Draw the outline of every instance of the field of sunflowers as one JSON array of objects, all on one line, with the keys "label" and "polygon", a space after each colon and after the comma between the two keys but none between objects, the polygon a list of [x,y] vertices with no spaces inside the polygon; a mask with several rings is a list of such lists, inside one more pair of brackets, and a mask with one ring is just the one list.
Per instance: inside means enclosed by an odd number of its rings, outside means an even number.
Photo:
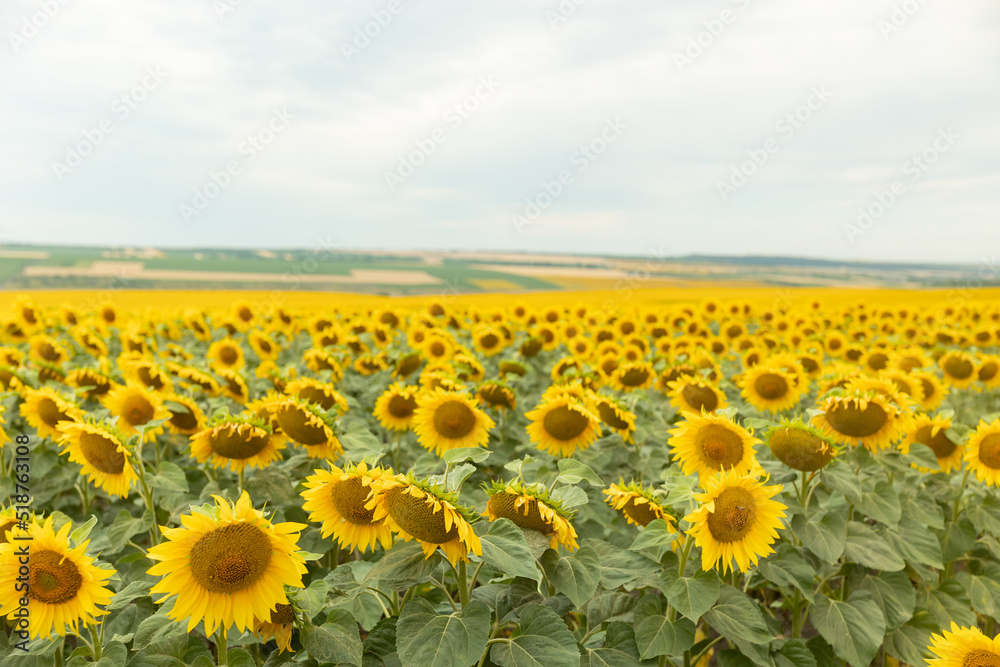
[{"label": "field of sunflowers", "polygon": [[1000,666],[1000,497],[1000,302],[969,300],[872,305],[866,298],[801,299],[777,309],[766,300],[705,298],[689,302],[604,304],[552,294],[542,299],[462,303],[446,299],[265,308],[240,299],[219,307],[59,308],[20,297],[0,323],[0,606],[3,667],[176,667],[318,665],[381,667],[774,666],[883,665]]}]

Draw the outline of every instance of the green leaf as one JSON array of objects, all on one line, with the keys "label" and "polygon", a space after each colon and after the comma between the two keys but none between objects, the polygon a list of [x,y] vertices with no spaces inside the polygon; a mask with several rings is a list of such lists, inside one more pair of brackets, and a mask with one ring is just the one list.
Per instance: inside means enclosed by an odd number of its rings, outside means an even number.
[{"label": "green leaf", "polygon": [[396,628],[399,617],[384,618],[377,623],[363,643],[363,649],[365,654],[371,654],[381,658],[397,651],[396,642]]},{"label": "green leaf", "polygon": [[596,551],[588,546],[584,546],[569,556],[561,557],[555,550],[549,549],[542,555],[540,562],[548,579],[558,590],[568,596],[577,608],[583,608],[588,599],[595,593],[601,577],[601,561]]},{"label": "green leaf", "polygon": [[604,483],[594,470],[585,464],[572,458],[563,458],[558,461],[558,466],[559,474],[557,479],[562,483],[569,484],[577,484],[583,479],[595,486],[604,486]]},{"label": "green leaf", "polygon": [[107,608],[109,612],[124,607],[134,600],[140,598],[145,597],[149,595],[149,591],[153,584],[141,581],[133,581],[120,591],[113,596]]},{"label": "green leaf", "polygon": [[113,554],[122,550],[133,536],[149,529],[152,525],[152,516],[147,510],[140,520],[134,517],[125,509],[119,511],[111,525],[107,528],[105,535],[110,545],[106,553]]},{"label": "green leaf", "polygon": [[448,474],[445,484],[447,490],[453,492],[458,492],[465,481],[472,473],[476,471],[476,466],[468,463],[463,464],[451,470]]},{"label": "green leaf", "polygon": [[534,457],[526,456],[524,458],[508,462],[503,466],[506,470],[510,471],[516,475],[521,475],[524,466],[535,461]]},{"label": "green leaf", "polygon": [[844,553],[848,560],[872,568],[884,571],[898,571],[905,568],[905,563],[903,559],[887,539],[865,524],[851,520],[848,524]]},{"label": "green leaf", "polygon": [[846,601],[836,600],[825,597],[818,597],[811,608],[809,617],[813,625],[824,639],[832,646],[837,656],[844,660],[853,667],[868,667],[875,655],[885,634],[886,624],[880,608],[869,591],[854,591]]},{"label": "green leaf", "polygon": [[637,586],[655,586],[658,581],[654,573],[659,569],[659,563],[647,557],[636,552],[621,549],[601,540],[591,539],[586,539],[581,542],[585,546],[590,546],[598,553],[601,563],[601,578],[600,585],[609,589],[614,589],[627,584]]},{"label": "green leaf", "polygon": [[241,648],[231,648],[226,651],[227,661],[227,667],[257,667],[256,660],[245,650]]},{"label": "green leaf", "polygon": [[591,599],[586,607],[587,630],[593,630],[605,622],[614,620],[621,621],[629,621],[633,619],[636,598],[626,593],[618,591],[600,593]]},{"label": "green leaf", "polygon": [[969,517],[961,516],[958,521],[950,524],[946,529],[942,543],[942,557],[945,562],[953,561],[966,555],[975,544],[978,533]]},{"label": "green leaf", "polygon": [[187,493],[189,489],[184,471],[179,465],[170,461],[163,461],[160,465],[159,469],[156,475],[151,478],[150,482],[150,486],[170,492]]},{"label": "green leaf", "polygon": [[520,612],[520,620],[519,631],[517,635],[493,645],[490,654],[491,660],[502,667],[580,667],[580,656],[576,641],[563,620],[547,606],[533,603],[522,606]]},{"label": "green leaf", "polygon": [[387,450],[387,446],[369,430],[364,421],[355,419],[342,424],[344,428],[337,436],[345,452],[345,457],[352,461],[360,461],[366,457],[384,454]]},{"label": "green leaf", "polygon": [[938,588],[922,592],[918,598],[918,605],[927,609],[937,622],[939,628],[948,628],[953,620],[960,626],[970,627],[976,624],[976,615],[971,609],[971,602],[964,587],[954,578],[948,578],[943,581]]},{"label": "green leaf", "polygon": [[931,633],[940,632],[940,628],[929,618],[909,622],[886,636],[884,644],[885,650],[888,654],[905,664],[912,665],[923,665],[930,654],[928,650]]},{"label": "green leaf", "polygon": [[940,466],[934,452],[927,446],[922,443],[912,443],[907,456],[907,460],[918,465],[918,466],[932,470],[938,470]]},{"label": "green leaf", "polygon": [[91,517],[88,521],[71,532],[69,537],[74,545],[79,545],[88,537],[92,529],[98,521],[98,517],[95,515],[91,515]]},{"label": "green leaf", "polygon": [[415,598],[404,606],[399,617],[396,630],[398,653],[403,667],[432,665],[444,667],[464,667],[477,662],[486,647],[490,632],[491,612],[485,603],[472,599],[461,611],[446,615],[438,615],[430,602],[422,598]]},{"label": "green leaf", "polygon": [[861,510],[868,516],[882,523],[892,526],[897,526],[901,517],[902,510],[898,494],[893,489],[892,485],[887,480],[882,480],[875,485],[874,490],[864,493],[861,498]]},{"label": "green leaf", "polygon": [[102,648],[102,657],[95,665],[95,667],[125,667],[128,655],[128,650],[123,643],[116,641],[110,641]]},{"label": "green leaf", "polygon": [[941,569],[943,568],[941,544],[935,534],[925,525],[921,525],[911,517],[905,515],[901,521],[898,530],[887,530],[886,535],[893,546],[906,561],[922,564]]},{"label": "green leaf", "polygon": [[997,611],[996,601],[1000,595],[1000,582],[987,576],[978,576],[962,570],[956,576],[957,581],[962,584],[969,596],[972,608],[979,613],[991,617],[995,616]]},{"label": "green leaf", "polygon": [[446,465],[452,465],[470,460],[476,463],[480,463],[488,459],[492,452],[481,447],[463,447],[448,450],[443,453],[442,457]]},{"label": "green leaf", "polygon": [[245,488],[252,498],[265,498],[269,500],[269,504],[290,503],[297,497],[294,491],[294,483],[289,475],[275,466],[268,467],[254,471],[253,475],[246,480]]},{"label": "green leaf", "polygon": [[679,656],[694,645],[695,625],[690,619],[682,618],[672,622],[664,614],[656,614],[647,617],[637,624],[635,632],[635,639],[640,652],[640,657],[644,660],[662,655]]},{"label": "green leaf", "polygon": [[656,549],[668,545],[676,540],[679,535],[664,519],[655,519],[641,529],[629,549],[632,551],[640,551],[644,549]]},{"label": "green leaf", "polygon": [[378,561],[365,578],[365,582],[384,582],[394,590],[400,591],[428,581],[440,566],[442,560],[440,555],[436,553],[427,559],[419,542],[414,540],[407,542],[398,542]]},{"label": "green leaf", "polygon": [[152,642],[172,636],[186,634],[186,626],[182,623],[175,623],[164,614],[152,615],[141,622],[135,632],[132,649],[139,650],[148,647]]},{"label": "green leaf", "polygon": [[941,508],[932,498],[919,494],[915,496],[907,499],[906,498],[904,516],[911,518],[913,522],[923,526],[938,529],[943,529],[944,525],[944,518]]},{"label": "green leaf", "polygon": [[883,613],[888,631],[894,631],[912,618],[916,602],[916,592],[908,576],[902,572],[881,572],[877,576],[867,575],[861,583],[860,589],[870,592]]},{"label": "green leaf", "polygon": [[1000,536],[1000,501],[990,494],[978,502],[974,502],[969,504],[964,513],[971,521],[978,532],[989,532],[996,536]]},{"label": "green leaf", "polygon": [[792,530],[801,538],[804,546],[821,559],[831,564],[836,563],[844,551],[846,540],[846,520],[842,513],[829,512],[824,514],[818,520],[801,515],[794,515],[791,524]]},{"label": "green leaf", "polygon": [[563,485],[556,488],[551,495],[556,500],[560,501],[563,507],[567,509],[584,505],[588,503],[589,499],[586,492],[578,486]]},{"label": "green leaf", "polygon": [[667,598],[671,605],[685,617],[695,622],[711,608],[720,597],[720,581],[714,570],[708,572],[700,571],[692,577],[678,577],[670,586],[666,593]]},{"label": "green leaf", "polygon": [[503,573],[539,581],[541,576],[522,530],[507,518],[501,518],[487,524],[487,530],[481,535],[482,551],[482,559],[491,567]]},{"label": "green leaf", "polygon": [[581,656],[580,667],[641,667],[633,628],[624,622],[611,622],[606,629],[604,646],[594,649],[586,649],[585,654]]},{"label": "green leaf", "polygon": [[729,585],[723,585],[720,591],[718,603],[704,615],[705,621],[727,639],[741,640],[753,643],[762,643],[766,644],[771,641],[772,635],[767,629],[760,611],[756,605],[745,594]]},{"label": "green leaf", "polygon": [[347,663],[361,667],[363,650],[356,621],[350,613],[343,609],[333,609],[329,614],[327,622],[319,626],[308,624],[301,630],[300,637],[303,646],[312,657],[322,662],[334,662]]},{"label": "green leaf", "polygon": [[815,655],[802,640],[793,638],[785,641],[779,650],[774,656],[774,663],[776,667],[817,667],[817,661]]},{"label": "green leaf", "polygon": [[821,482],[830,489],[841,492],[855,504],[861,503],[862,497],[862,489],[860,481],[852,469],[845,463],[835,459],[822,469],[820,476]]},{"label": "green leaf", "polygon": [[797,548],[787,543],[780,543],[773,555],[759,561],[758,570],[762,576],[770,582],[779,586],[793,587],[799,590],[807,601],[813,602],[812,586],[816,574]]}]

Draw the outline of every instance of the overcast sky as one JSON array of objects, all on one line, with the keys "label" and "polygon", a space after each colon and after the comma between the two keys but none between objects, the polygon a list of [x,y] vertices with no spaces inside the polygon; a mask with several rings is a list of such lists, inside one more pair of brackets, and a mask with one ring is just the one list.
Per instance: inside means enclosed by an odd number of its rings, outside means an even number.
[{"label": "overcast sky", "polygon": [[0,5],[0,241],[126,245],[307,247],[332,242],[344,248],[529,250],[623,254],[777,254],[835,258],[980,262],[1000,251],[1000,10],[996,0],[812,0],[634,0],[520,0],[486,3],[452,0],[279,1],[275,0],[8,0]]}]

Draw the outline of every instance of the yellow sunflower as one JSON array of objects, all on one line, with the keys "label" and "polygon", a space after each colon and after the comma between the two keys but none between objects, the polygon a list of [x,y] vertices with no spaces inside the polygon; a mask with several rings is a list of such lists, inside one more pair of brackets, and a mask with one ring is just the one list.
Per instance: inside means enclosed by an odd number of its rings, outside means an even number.
[{"label": "yellow sunflower", "polygon": [[489,357],[493,356],[502,351],[507,344],[507,341],[502,333],[493,327],[488,325],[478,325],[472,332],[472,338],[475,346],[484,356]]},{"label": "yellow sunflower", "polygon": [[524,415],[530,421],[526,429],[530,439],[538,448],[555,456],[569,457],[576,451],[588,448],[601,434],[601,424],[599,418],[586,403],[569,395],[562,395],[543,400],[535,409]]},{"label": "yellow sunflower", "polygon": [[959,388],[965,388],[971,385],[978,377],[978,364],[974,356],[959,350],[955,350],[945,353],[937,362],[943,373],[944,381],[951,386]]},{"label": "yellow sunflower", "polygon": [[[143,426],[154,420],[166,419],[170,418],[170,412],[164,407],[162,397],[148,390],[140,384],[134,381],[130,381],[125,385],[118,385],[107,394],[102,402],[107,409],[114,415],[118,417],[117,427],[124,435],[135,435],[139,433],[138,428]],[[149,441],[163,432],[164,427],[160,425],[145,431],[144,441]]]},{"label": "yellow sunflower", "polygon": [[637,361],[619,364],[610,377],[610,384],[621,391],[632,391],[637,389],[649,387],[656,378],[652,365],[646,362]]},{"label": "yellow sunflower", "polygon": [[324,411],[328,411],[336,406],[338,416],[345,413],[350,409],[344,396],[335,390],[332,385],[319,380],[308,378],[301,378],[288,382],[285,387],[284,393],[317,405]]},{"label": "yellow sunflower", "polygon": [[489,442],[489,431],[495,426],[495,422],[484,412],[476,406],[476,402],[463,393],[437,389],[417,396],[417,407],[414,412],[413,429],[417,435],[420,444],[426,449],[433,451],[440,456],[447,450],[464,447],[483,447]]},{"label": "yellow sunflower", "polygon": [[[925,445],[931,449],[937,459],[940,471],[947,472],[961,468],[964,452],[963,444],[954,442],[947,436],[946,431],[952,427],[951,419],[946,417],[932,417],[923,413],[915,417],[907,429],[906,437],[900,444],[900,449],[903,454],[908,454],[912,444],[917,443]],[[919,468],[923,472],[931,472],[931,470]]]},{"label": "yellow sunflower", "polygon": [[412,386],[405,386],[396,382],[385,390],[375,402],[373,413],[385,429],[399,431],[406,431],[411,428],[417,404],[418,387]]},{"label": "yellow sunflower", "polygon": [[[0,544],[0,615],[7,617],[19,631],[25,631],[30,638],[46,638],[54,631],[62,637],[68,630],[79,635],[79,624],[94,625],[106,612],[97,606],[109,604],[114,592],[105,585],[115,573],[115,569],[96,566],[94,557],[86,555],[85,551],[88,541],[70,548],[68,537],[73,527],[69,521],[56,533],[53,529],[53,520],[51,516],[42,524],[28,522],[25,533],[31,541]],[[23,596],[28,598],[28,619],[19,619],[16,615],[20,609]],[[28,563],[24,563],[17,547],[29,543]],[[27,591],[24,587],[24,569],[27,569]]]},{"label": "yellow sunflower", "polygon": [[146,572],[163,578],[150,589],[153,594],[163,596],[155,602],[162,603],[176,594],[176,601],[168,616],[176,622],[188,618],[187,631],[191,632],[201,621],[209,635],[221,626],[224,630],[234,624],[239,631],[253,630],[255,618],[268,618],[278,604],[289,604],[284,586],[303,588],[302,576],[307,571],[297,546],[299,534],[306,525],[292,522],[273,524],[262,513],[252,507],[249,495],[244,491],[234,505],[215,495],[215,507],[203,506],[181,516],[182,528],[159,527],[167,541],[149,548],[147,556],[157,562]]},{"label": "yellow sunflower", "polygon": [[114,384],[113,380],[103,373],[95,369],[89,368],[78,368],[69,372],[66,378],[66,384],[73,387],[84,390],[82,393],[85,398],[89,400],[99,399],[108,393]]},{"label": "yellow sunflower", "polygon": [[71,423],[61,427],[62,434],[59,439],[63,449],[62,453],[68,455],[69,460],[82,466],[81,473],[87,476],[94,486],[104,489],[109,495],[124,497],[128,494],[130,486],[138,479],[131,463],[132,454],[124,445],[125,439],[113,425],[92,421],[88,423],[78,422]]},{"label": "yellow sunflower", "polygon": [[910,377],[920,385],[922,393],[921,397],[917,398],[916,394],[911,394],[911,397],[918,402],[922,410],[930,412],[937,409],[948,394],[949,390],[934,373],[926,371],[914,371],[910,373]]},{"label": "yellow sunflower", "polygon": [[418,350],[402,356],[397,362],[392,373],[394,377],[401,378],[407,377],[418,370],[423,362],[423,358]]},{"label": "yellow sunflower", "polygon": [[603,395],[595,394],[590,401],[593,410],[599,417],[602,423],[620,436],[626,444],[634,442],[633,436],[636,426],[636,415],[623,406],[620,402]]},{"label": "yellow sunflower", "polygon": [[985,388],[995,388],[1000,386],[1000,358],[996,355],[986,355],[981,357],[977,375],[978,380]]},{"label": "yellow sunflower", "polygon": [[325,372],[329,372],[329,381],[336,383],[340,381],[343,377],[343,369],[341,365],[333,354],[322,349],[312,348],[303,353],[303,360],[309,369],[318,374]]},{"label": "yellow sunflower", "polygon": [[269,423],[254,416],[233,416],[225,415],[210,420],[208,427],[192,436],[190,443],[192,457],[200,463],[209,462],[215,469],[228,467],[235,472],[240,472],[248,466],[252,467],[263,468],[281,457],[280,451],[285,447],[284,437],[272,434]]},{"label": "yellow sunflower", "polygon": [[194,367],[177,364],[173,362],[167,362],[167,367],[173,374],[179,378],[181,387],[204,392],[210,396],[215,397],[219,395],[221,391],[219,383],[213,376],[206,372]]},{"label": "yellow sunflower", "polygon": [[723,574],[731,570],[733,558],[740,572],[746,572],[751,564],[756,565],[760,557],[773,553],[771,546],[777,539],[786,506],[771,498],[782,491],[782,485],[764,486],[764,481],[749,475],[740,475],[734,469],[710,479],[705,493],[694,495],[701,506],[683,519],[692,524],[687,533],[702,550],[702,570],[709,571],[721,564]]},{"label": "yellow sunflower", "polygon": [[28,424],[37,430],[38,437],[43,438],[57,437],[62,427],[68,422],[80,421],[85,413],[74,404],[63,397],[50,387],[44,387],[38,390],[25,387],[23,394],[23,402],[20,406],[20,415],[27,420]]},{"label": "yellow sunflower", "polygon": [[373,481],[373,496],[365,507],[374,510],[373,521],[385,521],[392,531],[405,541],[418,540],[427,559],[440,547],[450,562],[467,561],[470,552],[478,556],[482,556],[482,544],[472,527],[475,517],[471,510],[459,505],[456,497],[429,484],[425,481],[421,482],[410,476],[400,474]]},{"label": "yellow sunflower", "polygon": [[837,454],[835,440],[816,429],[803,423],[799,417],[793,421],[784,418],[780,425],[769,429],[767,433],[768,445],[774,457],[794,470],[808,472],[813,472],[826,466]]},{"label": "yellow sunflower", "polygon": [[754,446],[761,442],[746,429],[722,415],[703,413],[684,413],[685,420],[671,430],[669,443],[674,461],[680,462],[684,475],[698,473],[703,487],[706,479],[721,471],[734,471],[738,475],[747,475],[756,464]]},{"label": "yellow sunflower", "polygon": [[504,483],[494,483],[485,489],[489,498],[484,515],[491,521],[506,517],[519,527],[534,530],[546,536],[551,536],[550,548],[557,549],[559,544],[569,550],[578,550],[577,534],[570,521],[573,515],[547,494],[544,488],[537,485],[526,485],[517,480]]},{"label": "yellow sunflower", "polygon": [[481,383],[477,391],[477,396],[486,404],[503,412],[510,410],[514,410],[516,406],[516,397],[514,393],[507,385],[500,381],[489,381]]},{"label": "yellow sunflower", "polygon": [[278,603],[273,611],[271,611],[267,621],[255,620],[253,631],[263,644],[274,637],[280,653],[285,651],[294,652],[291,646],[292,632],[296,617],[295,610],[292,605]]},{"label": "yellow sunflower", "polygon": [[374,520],[374,510],[365,506],[372,496],[373,484],[393,475],[392,471],[378,467],[369,469],[365,462],[342,469],[331,465],[331,471],[318,469],[302,483],[307,489],[300,494],[306,500],[302,507],[309,513],[309,520],[321,524],[322,538],[333,535],[340,547],[347,550],[374,551],[377,542],[387,549],[392,545],[392,532],[384,520]]},{"label": "yellow sunflower", "polygon": [[668,512],[656,499],[651,488],[644,487],[634,482],[626,484],[623,479],[616,484],[612,484],[601,492],[606,496],[606,503],[624,515],[628,523],[643,527],[656,519],[663,519],[669,524],[669,532],[677,532],[675,519]]},{"label": "yellow sunflower", "polygon": [[152,391],[162,394],[168,394],[173,392],[173,385],[168,373],[162,368],[150,359],[142,358],[119,363],[127,382],[131,380],[146,387]]},{"label": "yellow sunflower", "polygon": [[992,639],[985,635],[976,627],[960,627],[952,621],[950,631],[944,630],[941,635],[931,634],[931,644],[927,648],[938,657],[927,660],[928,667],[994,667],[1000,664],[1000,635]]},{"label": "yellow sunflower", "polygon": [[273,400],[266,408],[274,417],[280,427],[282,432],[298,445],[304,447],[311,458],[327,458],[334,459],[343,453],[343,448],[334,431],[332,419],[317,406],[302,399],[288,397]]},{"label": "yellow sunflower", "polygon": [[164,397],[164,405],[171,414],[166,425],[172,432],[185,435],[192,435],[204,429],[207,419],[199,404],[189,397],[176,394],[171,394]]},{"label": "yellow sunflower", "polygon": [[1000,419],[987,423],[982,419],[976,430],[970,437],[966,446],[965,459],[970,471],[974,473],[978,481],[986,483],[990,486],[1000,486]]},{"label": "yellow sunflower", "polygon": [[29,339],[29,357],[37,361],[41,361],[56,365],[63,363],[70,357],[64,346],[55,339],[48,335],[44,334],[36,334]]},{"label": "yellow sunflower", "polygon": [[795,407],[800,400],[805,383],[799,375],[783,368],[762,363],[751,367],[743,373],[739,383],[745,400],[758,410],[778,413]]},{"label": "yellow sunflower", "polygon": [[245,378],[236,370],[225,368],[216,369],[216,373],[223,379],[224,383],[220,387],[222,393],[238,403],[245,404],[249,399],[249,389]]},{"label": "yellow sunflower", "polygon": [[245,358],[242,347],[238,342],[230,338],[223,338],[211,344],[206,354],[206,358],[209,362],[209,366],[216,371],[223,369],[227,369],[237,371],[243,368],[245,364]]},{"label": "yellow sunflower", "polygon": [[879,391],[858,391],[839,395],[831,395],[822,400],[820,404],[821,413],[814,415],[811,423],[825,434],[832,437],[842,444],[854,446],[859,442],[873,452],[889,447],[902,438],[906,424],[902,410]]},{"label": "yellow sunflower", "polygon": [[672,405],[682,412],[690,412],[699,413],[703,411],[710,413],[726,408],[728,404],[725,394],[713,383],[707,379],[696,375],[686,375],[667,383],[668,393]]},{"label": "yellow sunflower", "polygon": [[247,337],[247,341],[260,360],[276,360],[281,350],[280,347],[266,332],[259,330],[251,330]]}]

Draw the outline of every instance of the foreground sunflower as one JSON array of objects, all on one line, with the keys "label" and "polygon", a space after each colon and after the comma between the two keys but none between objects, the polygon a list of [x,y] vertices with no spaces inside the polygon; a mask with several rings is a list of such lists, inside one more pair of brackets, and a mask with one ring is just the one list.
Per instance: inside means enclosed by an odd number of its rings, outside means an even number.
[{"label": "foreground sunflower", "polygon": [[604,395],[595,394],[592,399],[591,404],[603,424],[619,435],[626,444],[634,442],[632,435],[636,427],[636,415],[623,406],[622,403]]},{"label": "foreground sunflower", "polygon": [[284,437],[273,434],[269,423],[254,416],[230,416],[226,414],[212,419],[207,428],[192,436],[190,443],[192,457],[200,463],[209,463],[216,468],[229,468],[235,472],[243,471],[247,466],[259,468],[264,468],[281,457],[280,451],[285,447]]},{"label": "foreground sunflower", "polygon": [[832,461],[836,454],[836,444],[833,438],[824,434],[817,429],[807,425],[798,418],[794,422],[784,418],[780,424],[768,430],[767,437],[768,446],[776,459],[793,469],[804,472],[813,472],[822,468]]},{"label": "foreground sunflower", "polygon": [[[949,438],[946,432],[952,425],[951,419],[946,417],[931,417],[925,414],[921,414],[915,417],[911,425],[907,430],[906,437],[900,445],[900,449],[903,454],[908,454],[912,444],[917,443],[925,445],[933,451],[938,462],[939,470],[947,473],[961,468],[964,453],[964,448],[961,443],[956,443]],[[919,467],[922,472],[937,472]]]},{"label": "foreground sunflower", "polygon": [[280,427],[282,432],[297,444],[304,447],[311,458],[335,458],[343,453],[343,448],[335,433],[332,419],[317,406],[303,399],[284,397],[265,402],[260,408],[271,414]]},{"label": "foreground sunflower", "polygon": [[128,493],[131,484],[138,479],[131,462],[131,453],[124,445],[125,439],[113,425],[93,421],[89,423],[77,422],[64,425],[59,440],[62,444],[64,454],[68,455],[69,460],[82,466],[81,472],[97,487],[104,489],[109,495],[125,497]]},{"label": "foreground sunflower", "polygon": [[551,537],[549,548],[556,549],[559,544],[570,550],[578,550],[577,534],[570,521],[572,514],[557,501],[548,496],[544,488],[536,485],[526,485],[516,480],[505,483],[494,483],[485,489],[489,497],[485,514],[490,521],[505,517],[521,528],[530,529]]},{"label": "foreground sunflower", "polygon": [[[170,418],[170,412],[164,406],[161,397],[137,382],[130,381],[125,385],[119,385],[115,387],[104,397],[103,404],[112,414],[118,417],[117,427],[124,435],[138,435],[138,428],[146,425],[151,421]],[[149,441],[163,432],[163,425],[145,430],[144,441]]]},{"label": "foreground sunflower", "polygon": [[966,447],[965,458],[970,471],[974,473],[978,481],[986,483],[990,486],[1000,486],[1000,418],[990,423],[981,420],[975,432],[970,436]]},{"label": "foreground sunflower", "polygon": [[374,510],[366,508],[366,503],[371,499],[373,484],[391,476],[393,471],[377,467],[369,469],[365,462],[342,469],[332,465],[330,471],[319,469],[314,470],[314,475],[307,477],[303,484],[307,489],[300,494],[306,500],[302,508],[310,513],[308,520],[322,524],[322,538],[333,535],[341,548],[349,550],[373,551],[377,542],[387,549],[392,545],[392,532],[384,520],[374,520]]},{"label": "foreground sunflower", "polygon": [[939,657],[927,660],[928,667],[995,667],[1000,664],[1000,635],[992,639],[985,635],[976,627],[960,627],[952,621],[950,631],[944,630],[941,635],[931,634],[931,643],[928,649]]},{"label": "foreground sunflower", "polygon": [[406,431],[411,428],[417,404],[416,398],[419,392],[418,388],[414,386],[405,386],[396,382],[385,390],[376,401],[372,412],[386,430]]},{"label": "foreground sunflower", "polygon": [[413,421],[413,429],[417,435],[420,444],[426,449],[433,451],[440,456],[447,450],[464,447],[483,447],[488,443],[490,430],[495,426],[495,422],[484,412],[476,406],[476,402],[463,393],[446,391],[440,388],[418,396]]},{"label": "foreground sunflower", "polygon": [[405,541],[418,540],[427,559],[440,547],[450,562],[467,561],[470,552],[478,556],[482,556],[482,546],[479,537],[473,532],[472,523],[475,518],[471,510],[457,504],[457,498],[423,481],[418,481],[411,475],[398,475],[384,478],[373,483],[374,494],[365,507],[374,511],[372,521],[385,521],[392,531]]},{"label": "foreground sunflower", "polygon": [[50,387],[44,387],[38,390],[26,388],[23,394],[23,402],[20,407],[20,415],[25,418],[29,425],[36,429],[38,437],[43,438],[57,437],[62,427],[68,422],[78,421],[83,418],[83,411],[74,404],[63,397]]},{"label": "foreground sunflower", "polygon": [[763,480],[731,470],[709,480],[705,493],[694,495],[701,506],[683,519],[692,524],[687,533],[702,550],[702,570],[709,571],[721,564],[723,574],[731,570],[733,558],[740,572],[746,572],[751,564],[756,565],[760,557],[773,553],[771,546],[777,539],[786,506],[771,498],[782,491],[782,485],[764,486]]},{"label": "foreground sunflower", "polygon": [[536,444],[538,448],[555,456],[569,457],[576,451],[588,448],[601,433],[601,422],[588,405],[569,394],[562,394],[543,401],[532,411],[525,413],[525,417],[530,420],[526,430],[532,443]]},{"label": "foreground sunflower", "polygon": [[685,476],[697,472],[703,485],[706,479],[721,471],[733,470],[738,475],[747,475],[756,463],[754,447],[760,440],[752,436],[749,431],[722,415],[685,413],[685,420],[670,432],[670,444],[673,460],[679,461]]},{"label": "foreground sunflower", "polygon": [[821,401],[820,406],[821,413],[814,416],[811,423],[825,434],[832,437],[842,444],[854,446],[860,443],[873,452],[889,447],[901,438],[906,424],[901,409],[881,393],[872,391],[855,391],[847,394],[829,396]]},{"label": "foreground sunflower", "polygon": [[[54,631],[63,637],[69,629],[73,634],[79,634],[79,624],[92,625],[107,612],[97,606],[109,604],[114,592],[105,585],[115,573],[114,568],[105,568],[94,564],[95,559],[85,553],[88,541],[70,548],[68,537],[73,527],[69,521],[56,533],[53,529],[53,518],[49,517],[42,525],[32,522],[27,525],[26,534],[32,541],[18,544],[30,544],[27,565],[22,561],[13,543],[0,543],[0,615],[16,623],[22,597],[28,597],[28,631],[31,638],[46,638]],[[26,593],[23,586],[24,576],[21,572],[25,567],[28,571]]]},{"label": "foreground sunflower", "polygon": [[175,622],[188,618],[187,631],[191,632],[201,621],[210,635],[220,628],[227,629],[234,624],[239,631],[253,630],[256,619],[269,617],[278,604],[289,604],[284,586],[302,588],[306,567],[297,547],[300,532],[306,525],[290,522],[273,524],[259,511],[254,509],[245,490],[234,505],[215,495],[215,507],[203,506],[181,516],[182,528],[159,527],[167,541],[149,548],[148,557],[157,562],[146,571],[150,574],[164,577],[150,589],[152,594],[163,595],[155,602],[162,603],[174,595],[177,600],[168,615]]},{"label": "foreground sunflower", "polygon": [[294,652],[291,647],[292,631],[297,616],[293,605],[277,603],[275,610],[271,611],[267,621],[256,620],[253,628],[253,632],[263,644],[273,638],[276,642],[280,653],[285,651]]},{"label": "foreground sunflower", "polygon": [[670,532],[676,532],[676,523],[674,519],[655,498],[652,488],[644,487],[635,482],[625,484],[623,479],[618,484],[613,483],[601,492],[606,496],[606,502],[614,509],[622,512],[628,523],[643,527],[656,519],[663,519],[669,524]]}]

